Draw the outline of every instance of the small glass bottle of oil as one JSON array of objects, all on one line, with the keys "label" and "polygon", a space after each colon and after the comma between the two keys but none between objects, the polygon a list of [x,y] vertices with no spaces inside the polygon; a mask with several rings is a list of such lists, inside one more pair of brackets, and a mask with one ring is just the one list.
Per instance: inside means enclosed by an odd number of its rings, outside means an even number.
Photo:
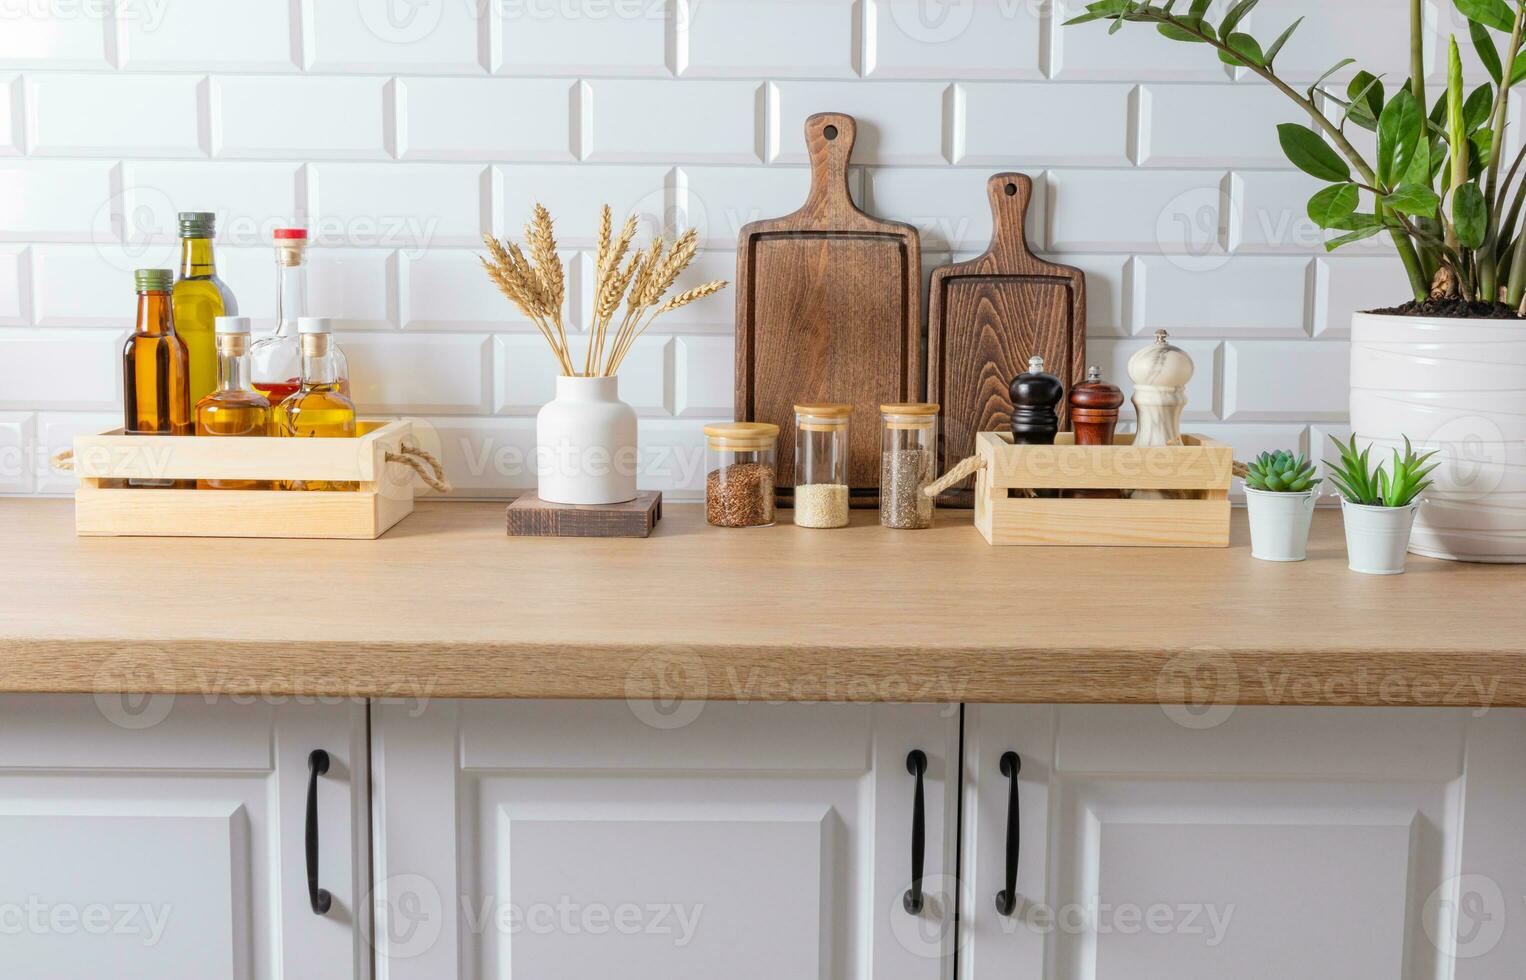
[{"label": "small glass bottle of oil", "polygon": [[[274,435],[271,406],[264,396],[253,390],[250,380],[250,321],[248,317],[220,316],[215,319],[215,342],[217,358],[217,387],[195,404],[195,427],[197,436],[226,436],[257,437]],[[236,479],[207,480],[197,482],[200,489],[271,489],[267,481]]]},{"label": "small glass bottle of oil", "polygon": [[[138,269],[134,274],[137,297],[136,326],[123,348],[124,433],[133,434],[164,435],[193,435],[189,398],[189,371],[186,347],[175,331],[171,295],[173,272],[168,269]],[[128,481],[130,486],[161,487],[182,487],[177,481],[136,478]]]},{"label": "small glass bottle of oil", "polygon": [[[277,407],[277,423],[282,435],[300,437],[354,437],[357,433],[355,405],[342,390],[339,365],[329,317],[301,317],[298,321],[301,355],[300,387]],[[296,490],[349,491],[359,489],[355,481],[306,481],[286,481],[285,489]]]},{"label": "small glass bottle of oil", "polygon": [[194,406],[215,387],[217,376],[217,358],[214,348],[214,321],[216,317],[237,314],[236,300],[226,284],[217,276],[213,251],[215,228],[215,214],[208,212],[181,212],[178,217],[181,246],[181,265],[179,277],[173,286],[172,295],[176,330],[187,347],[190,369],[190,400]]}]

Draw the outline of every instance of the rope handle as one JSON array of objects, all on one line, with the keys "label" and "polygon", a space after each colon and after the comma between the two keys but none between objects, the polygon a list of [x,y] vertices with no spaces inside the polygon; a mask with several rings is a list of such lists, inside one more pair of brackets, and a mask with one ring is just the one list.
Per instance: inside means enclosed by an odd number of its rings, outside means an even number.
[{"label": "rope handle", "polygon": [[[440,493],[445,494],[451,492],[452,487],[445,477],[443,467],[438,458],[420,447],[405,444],[401,445],[398,452],[389,451],[385,453],[385,461],[401,463],[409,467],[430,487]],[[428,469],[433,469],[432,475]]]},{"label": "rope handle", "polygon": [[62,450],[50,457],[50,464],[52,468],[61,471],[73,471],[74,467],[73,462],[74,453],[72,449]]},{"label": "rope handle", "polygon": [[975,455],[966,458],[958,463],[942,477],[924,487],[922,491],[924,495],[930,498],[936,498],[939,494],[961,482],[985,467],[986,463],[984,456]]}]

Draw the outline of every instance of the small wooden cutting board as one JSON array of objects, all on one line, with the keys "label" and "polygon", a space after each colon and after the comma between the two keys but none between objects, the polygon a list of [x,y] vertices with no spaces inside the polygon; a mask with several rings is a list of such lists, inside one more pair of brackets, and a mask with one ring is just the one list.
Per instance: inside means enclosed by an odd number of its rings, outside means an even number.
[{"label": "small wooden cutting board", "polygon": [[[938,469],[940,474],[974,452],[977,432],[1004,430],[1010,425],[1009,382],[1026,368],[1031,355],[1042,355],[1047,370],[1065,381],[1067,389],[1085,379],[1086,277],[1078,268],[1046,262],[1033,255],[1026,241],[1025,222],[1034,189],[1031,178],[1021,173],[997,173],[987,183],[993,222],[992,240],[986,252],[970,261],[940,267],[931,274],[928,349],[928,399],[942,405],[942,431]],[[972,506],[970,483],[943,494],[940,504]],[[1061,430],[1068,427],[1068,403],[1063,399],[1059,408]]]},{"label": "small wooden cutting board", "polygon": [[782,500],[790,497],[794,483],[794,404],[804,402],[852,403],[848,478],[858,502],[871,504],[877,495],[880,476],[879,405],[921,399],[920,312],[921,257],[918,231],[909,224],[877,219],[860,210],[850,198],[846,176],[857,127],[854,118],[843,113],[819,113],[806,120],[805,137],[811,164],[811,188],[804,206],[786,217],[751,222],[742,229],[738,244],[736,342],[736,420],[771,422],[780,426],[777,482]]}]

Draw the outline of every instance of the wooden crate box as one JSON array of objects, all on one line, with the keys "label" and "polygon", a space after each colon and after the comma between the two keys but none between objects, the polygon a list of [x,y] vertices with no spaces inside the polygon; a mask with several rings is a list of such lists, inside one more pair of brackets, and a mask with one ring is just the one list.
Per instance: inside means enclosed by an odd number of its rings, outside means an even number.
[{"label": "wooden crate box", "polygon": [[[1133,448],[1131,435],[1122,435],[1114,446],[1075,446],[1073,433],[1061,433],[1053,446],[1015,446],[1009,433],[985,432],[977,435],[977,451],[985,463],[976,475],[975,524],[991,545],[1201,547],[1226,547],[1229,539],[1232,448],[1202,436],[1186,435],[1181,446]],[[1174,499],[1085,499],[1024,496],[1023,490],[1149,490],[1174,492]]]},{"label": "wooden crate box", "polygon": [[[76,494],[76,534],[87,536],[179,536],[372,539],[380,536],[414,510],[414,471],[385,458],[413,441],[410,421],[362,422],[356,439],[256,437],[227,438],[124,435],[120,429],[74,439],[73,466],[81,484]],[[358,482],[355,491],[306,491],[187,489],[127,486],[129,479],[194,480],[317,480]]]}]

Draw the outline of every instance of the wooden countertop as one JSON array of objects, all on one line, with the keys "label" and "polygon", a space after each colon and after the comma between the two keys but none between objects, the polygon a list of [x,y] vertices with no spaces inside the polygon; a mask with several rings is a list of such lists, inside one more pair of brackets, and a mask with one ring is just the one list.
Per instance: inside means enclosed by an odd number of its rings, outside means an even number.
[{"label": "wooden countertop", "polygon": [[16,692],[140,691],[234,695],[593,698],[696,697],[730,700],[809,700],[1436,705],[1526,705],[1526,567],[1467,565],[1412,557],[1403,577],[1369,577],[1347,571],[1339,514],[1318,514],[1307,562],[1287,565],[1252,561],[1242,511],[1228,550],[1000,549],[986,546],[965,512],[942,512],[933,530],[893,533],[860,512],[849,529],[728,531],[706,528],[698,507],[670,505],[656,536],[645,541],[508,538],[502,503],[429,503],[377,542],[75,537],[69,501],[0,500],[7,573],[0,611],[0,690]]}]

